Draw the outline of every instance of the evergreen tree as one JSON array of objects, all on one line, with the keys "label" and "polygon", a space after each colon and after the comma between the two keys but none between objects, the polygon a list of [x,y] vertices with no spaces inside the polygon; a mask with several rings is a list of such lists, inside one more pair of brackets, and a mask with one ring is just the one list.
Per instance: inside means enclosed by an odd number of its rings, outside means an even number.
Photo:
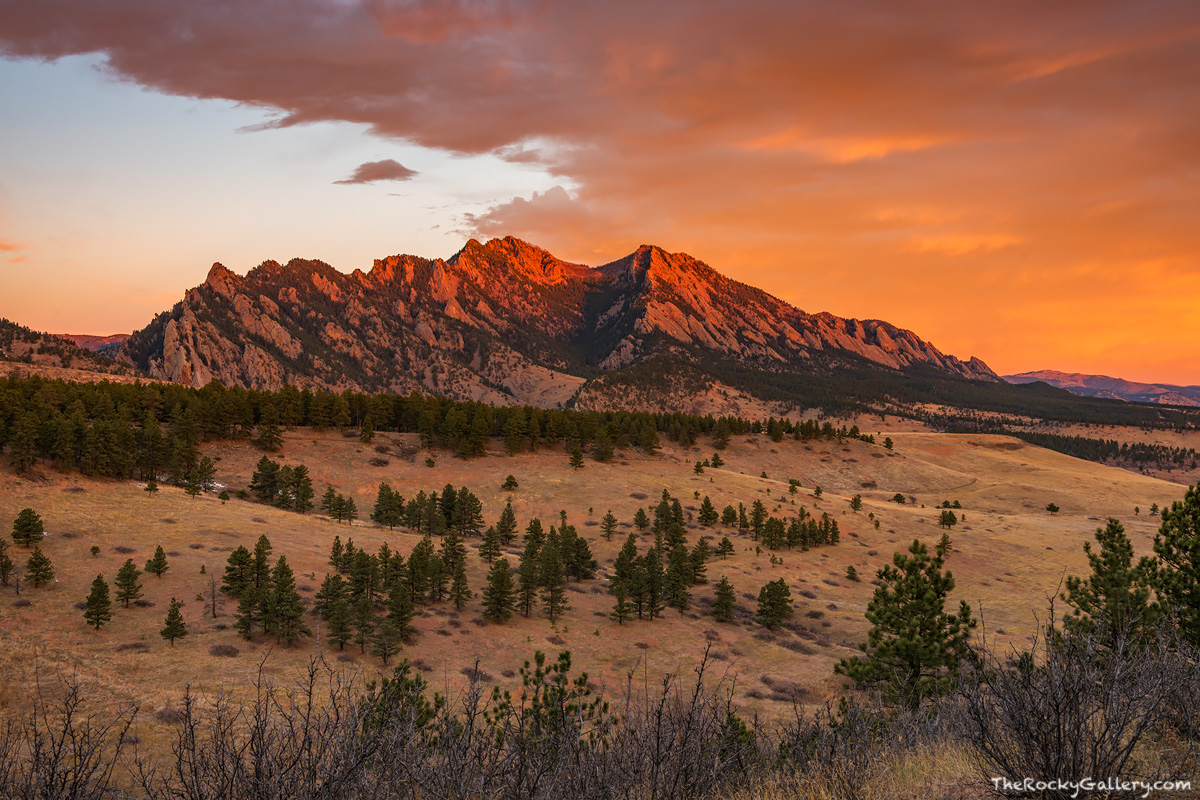
[{"label": "evergreen tree", "polygon": [[109,588],[102,575],[97,575],[92,585],[91,591],[86,600],[86,607],[83,615],[88,624],[93,625],[97,630],[112,618]]},{"label": "evergreen tree", "polygon": [[569,465],[575,470],[582,469],[584,465],[583,454],[578,444],[571,449],[569,456]]},{"label": "evergreen tree", "polygon": [[27,560],[25,570],[25,579],[35,588],[50,583],[54,578],[54,572],[51,562],[42,552],[39,547],[35,545],[34,550]]},{"label": "evergreen tree", "polygon": [[400,651],[400,636],[394,625],[390,621],[385,619],[379,623],[372,638],[372,647],[371,654],[382,659],[383,665],[387,666],[389,659]]},{"label": "evergreen tree", "polygon": [[734,545],[728,537],[722,537],[715,552],[723,558],[727,557],[735,552]]},{"label": "evergreen tree", "polygon": [[403,580],[397,580],[390,587],[388,599],[388,613],[387,618],[397,632],[402,641],[407,641],[414,637],[417,631],[413,623],[415,612],[411,587]]},{"label": "evergreen tree", "polygon": [[1162,612],[1177,616],[1181,636],[1195,647],[1200,647],[1200,484],[1188,489],[1182,502],[1176,501],[1162,512],[1162,523],[1154,541],[1154,548],[1157,558],[1153,580]]},{"label": "evergreen tree", "polygon": [[483,616],[490,621],[497,623],[503,623],[511,617],[515,609],[517,598],[508,560],[501,557],[493,563],[488,573],[487,584],[483,592]]},{"label": "evergreen tree", "polygon": [[519,488],[519,483],[513,474],[509,474],[501,486],[501,490],[506,491],[513,491]]},{"label": "evergreen tree", "polygon": [[1100,545],[1100,552],[1094,552],[1090,542],[1085,543],[1084,548],[1092,573],[1086,579],[1070,575],[1066,580],[1067,591],[1061,596],[1073,609],[1072,615],[1064,618],[1064,628],[1069,632],[1085,635],[1097,635],[1103,645],[1112,647],[1122,636],[1129,635],[1135,643],[1145,641],[1152,633],[1157,613],[1150,601],[1151,589],[1154,582],[1154,563],[1145,556],[1134,566],[1132,545],[1119,521],[1110,518],[1105,528],[1096,530],[1095,538]]},{"label": "evergreen tree", "polygon": [[640,532],[645,531],[650,525],[650,521],[646,513],[645,509],[639,507],[635,513],[633,523],[636,529]]},{"label": "evergreen tree", "polygon": [[959,520],[952,510],[944,510],[940,512],[939,521],[939,525],[948,529],[951,529]]},{"label": "evergreen tree", "polygon": [[142,573],[136,566],[132,559],[127,559],[117,573],[115,581],[116,591],[116,600],[123,603],[127,609],[131,601],[136,601],[142,597],[142,585],[138,580]]},{"label": "evergreen tree", "polygon": [[683,546],[677,546],[671,553],[668,567],[665,577],[665,594],[667,604],[679,611],[681,617],[690,606],[690,587],[692,583],[692,575],[689,556],[687,548]]},{"label": "evergreen tree", "polygon": [[614,591],[618,585],[629,583],[638,562],[637,536],[631,532],[627,538],[614,563],[613,575],[611,583]]},{"label": "evergreen tree", "polygon": [[483,529],[484,521],[482,511],[482,505],[478,498],[464,486],[458,491],[448,526],[462,536],[470,536],[479,535]]},{"label": "evergreen tree", "polygon": [[727,577],[723,575],[715,586],[715,593],[712,614],[717,621],[724,622],[730,622],[733,618],[733,613],[736,606],[736,594]]},{"label": "evergreen tree", "polygon": [[758,607],[756,615],[756,621],[769,629],[779,627],[792,612],[792,608],[790,591],[784,579],[780,578],[763,586],[758,597]]},{"label": "evergreen tree", "polygon": [[725,462],[721,457],[719,453],[715,452],[714,453],[709,462],[712,468],[717,468],[723,466]]},{"label": "evergreen tree", "polygon": [[340,574],[326,574],[319,590],[314,596],[314,609],[324,621],[330,618],[333,607],[347,596],[347,584]]},{"label": "evergreen tree", "polygon": [[230,596],[240,598],[246,588],[254,584],[254,559],[249,550],[242,546],[238,546],[231,553],[227,561],[222,584],[221,591]]},{"label": "evergreen tree", "polygon": [[181,604],[176,598],[172,598],[166,615],[164,628],[160,632],[162,638],[168,640],[173,648],[175,641],[187,635],[187,629],[181,613]]},{"label": "evergreen tree", "polygon": [[269,587],[270,581],[270,564],[269,560],[273,549],[269,539],[263,533],[256,542],[253,554],[253,583],[256,588],[265,589]]},{"label": "evergreen tree", "polygon": [[700,525],[708,527],[716,523],[719,519],[719,515],[709,497],[706,495],[701,504],[697,519]]},{"label": "evergreen tree", "polygon": [[339,535],[335,535],[331,548],[329,562],[332,567],[339,572],[342,572],[343,544]]},{"label": "evergreen tree", "polygon": [[450,570],[441,555],[436,555],[429,562],[429,599],[435,602],[439,602],[445,598],[447,587],[450,577]]},{"label": "evergreen tree", "polygon": [[689,558],[693,585],[707,583],[707,562],[711,555],[712,551],[708,543],[707,537],[701,537],[691,552]]},{"label": "evergreen tree", "polygon": [[33,413],[27,412],[18,416],[9,443],[9,464],[19,473],[24,473],[33,468],[37,461],[38,419]]},{"label": "evergreen tree", "polygon": [[489,526],[484,535],[480,546],[478,552],[479,557],[487,563],[491,563],[501,555],[500,536],[494,526]]},{"label": "evergreen tree", "polygon": [[518,572],[517,606],[525,617],[530,617],[537,597],[539,585],[539,548],[537,542],[531,539],[527,543],[519,563]]},{"label": "evergreen tree", "polygon": [[554,543],[548,543],[541,554],[539,566],[539,582],[541,586],[540,597],[543,607],[552,623],[569,607],[566,596],[566,583],[563,560],[558,546]]},{"label": "evergreen tree", "polygon": [[44,539],[44,524],[40,516],[32,508],[25,508],[20,511],[13,524],[12,539],[18,546],[30,547]]},{"label": "evergreen tree", "polygon": [[543,526],[540,519],[534,518],[527,525],[523,540],[527,545],[532,542],[538,551],[545,542],[545,535]]},{"label": "evergreen tree", "polygon": [[376,622],[369,600],[364,593],[353,603],[352,614],[354,633],[353,641],[360,646],[360,652],[365,653],[367,643],[371,641]]},{"label": "evergreen tree", "polygon": [[294,510],[302,515],[313,509],[315,492],[308,469],[303,463],[293,467],[291,490]]},{"label": "evergreen tree", "polygon": [[280,469],[280,464],[263,455],[260,459],[252,476],[249,486],[249,490],[259,502],[269,503],[273,502],[279,490],[278,482]]},{"label": "evergreen tree", "polygon": [[952,573],[943,570],[945,555],[938,550],[931,559],[924,544],[915,539],[906,555],[895,553],[892,565],[886,565],[877,572],[880,582],[865,614],[872,626],[866,642],[859,645],[865,656],[841,660],[834,670],[852,679],[860,686],[882,686],[889,700],[916,710],[923,699],[944,693],[956,682],[961,663],[972,658],[969,642],[970,631],[976,626],[967,603],[961,600],[958,614],[946,614],[944,607],[948,594],[955,587]]},{"label": "evergreen tree", "polygon": [[235,628],[242,637],[248,640],[252,638],[255,628],[263,624],[262,604],[267,592],[249,582],[238,596],[238,608],[235,614]]},{"label": "evergreen tree", "polygon": [[258,428],[258,436],[254,443],[263,450],[270,452],[275,452],[282,448],[283,441],[279,425],[279,412],[273,403],[265,403],[262,412],[262,416]]},{"label": "evergreen tree", "polygon": [[147,561],[144,570],[145,572],[153,574],[160,578],[169,568],[166,555],[161,545],[158,545],[152,558]]},{"label": "evergreen tree", "polygon": [[[359,439],[361,443],[370,444],[375,437],[374,423],[370,415],[363,417]],[[386,658],[384,663],[386,664]]]},{"label": "evergreen tree", "polygon": [[851,498],[850,503],[850,508],[857,513],[862,510],[863,504],[861,495],[856,495]]},{"label": "evergreen tree", "polygon": [[202,491],[210,491],[215,486],[216,472],[216,466],[210,458],[206,456],[199,461],[195,471],[196,475],[196,481],[199,485]]},{"label": "evergreen tree", "polygon": [[8,552],[9,547],[6,541],[0,540],[0,585],[7,587],[14,570],[15,565],[11,557]]},{"label": "evergreen tree", "polygon": [[469,600],[475,595],[469,588],[465,567],[465,558],[460,558],[455,565],[449,593],[449,597],[454,605],[456,610],[461,611]]},{"label": "evergreen tree", "polygon": [[627,592],[624,584],[618,583],[614,586],[615,603],[612,610],[609,615],[612,620],[617,621],[621,625],[632,617],[632,610],[627,600]]},{"label": "evergreen tree", "polygon": [[401,523],[403,511],[403,498],[392,490],[389,484],[381,482],[378,489],[377,498],[370,517],[375,523],[392,529]]},{"label": "evergreen tree", "polygon": [[645,576],[645,610],[648,617],[652,620],[661,615],[665,601],[665,575],[661,557],[661,551],[656,547],[649,549],[641,561]]},{"label": "evergreen tree", "polygon": [[723,509],[721,516],[721,524],[725,526],[733,526],[737,524],[738,518],[737,510],[730,504]]},{"label": "evergreen tree", "polygon": [[327,638],[330,643],[337,646],[339,650],[344,649],[344,645],[353,637],[353,622],[351,606],[347,597],[342,596],[333,603],[328,609],[328,627]]},{"label": "evergreen tree", "polygon": [[327,489],[322,496],[319,509],[329,516],[333,516],[338,495],[332,485],[327,485]]},{"label": "evergreen tree", "polygon": [[617,520],[610,509],[604,516],[601,521],[601,528],[602,534],[606,541],[611,541],[612,536],[616,529],[618,524]]}]

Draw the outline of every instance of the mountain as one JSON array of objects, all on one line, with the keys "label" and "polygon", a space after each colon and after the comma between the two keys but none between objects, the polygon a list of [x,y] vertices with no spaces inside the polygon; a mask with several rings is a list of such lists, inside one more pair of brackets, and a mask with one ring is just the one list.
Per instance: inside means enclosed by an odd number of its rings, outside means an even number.
[{"label": "mountain", "polygon": [[155,377],[201,387],[214,378],[226,385],[273,389],[288,383],[320,388],[404,392],[417,390],[500,403],[528,403],[547,407],[631,400],[630,385],[653,403],[710,389],[738,391],[738,374],[776,381],[780,376],[827,374],[846,368],[891,375],[923,371],[948,379],[1000,380],[981,360],[959,361],[911,333],[882,321],[844,319],[828,314],[807,314],[762,291],[729,279],[692,257],[645,245],[622,259],[594,268],[562,261],[534,245],[509,237],[481,243],[473,239],[448,260],[399,255],[376,261],[370,271],[345,274],[320,261],[265,262],[242,277],[215,263],[203,284],[186,292],[182,301],[126,340],[120,358]]},{"label": "mountain", "polygon": [[130,364],[114,362],[111,357],[105,357],[77,345],[70,337],[35,331],[0,317],[0,360],[53,368],[80,370],[115,375],[131,375],[137,372]]},{"label": "mountain", "polygon": [[1181,406],[1200,407],[1200,386],[1184,386],[1133,382],[1107,376],[1067,373],[1051,370],[1043,370],[1003,376],[1004,380],[1014,384],[1023,384],[1042,382],[1083,396]]},{"label": "mountain", "polygon": [[129,334],[115,334],[103,336],[83,334],[52,334],[59,338],[69,340],[79,347],[106,358],[115,358]]}]

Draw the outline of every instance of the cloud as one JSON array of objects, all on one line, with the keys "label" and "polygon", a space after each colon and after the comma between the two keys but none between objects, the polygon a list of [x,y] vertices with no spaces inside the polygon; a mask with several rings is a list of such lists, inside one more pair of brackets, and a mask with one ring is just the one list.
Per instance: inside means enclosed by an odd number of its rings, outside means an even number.
[{"label": "cloud", "polygon": [[416,171],[409,169],[393,159],[380,160],[382,161],[367,162],[358,166],[351,177],[347,179],[337,181],[333,183],[346,185],[371,183],[384,180],[391,181],[402,181],[409,180],[417,175]]},{"label": "cloud", "polygon": [[24,250],[24,246],[8,240],[0,239],[0,251],[9,252]]},{"label": "cloud", "polygon": [[[1008,372],[1049,365],[1016,363],[1001,309],[1028,309],[1031,284],[1052,284],[1067,306],[1055,310],[1056,325],[1074,324],[1078,341],[1098,336],[1103,326],[1137,323],[1095,314],[1156,290],[1127,278],[1150,261],[1187,274],[1200,262],[1200,197],[1194,189],[1200,170],[1200,3],[1162,0],[1149,7],[1124,1],[955,3],[938,0],[864,0],[848,5],[810,0],[714,0],[700,4],[615,0],[602,4],[550,3],[545,0],[207,0],[6,0],[0,47],[5,56],[50,59],[78,53],[102,53],[115,77],[170,95],[221,99],[265,110],[274,128],[330,120],[363,124],[380,137],[460,153],[489,153],[545,171],[560,188],[507,200],[460,220],[466,233],[523,235],[566,258],[596,263],[650,241],[690,253],[809,309],[891,319],[934,340],[943,351],[997,358]],[[1060,335],[1032,310],[1020,327],[1032,337]],[[1160,319],[1191,331],[1185,313],[1163,306]],[[1186,347],[1179,336],[1162,351]],[[1071,270],[1089,267],[1086,282]]]}]

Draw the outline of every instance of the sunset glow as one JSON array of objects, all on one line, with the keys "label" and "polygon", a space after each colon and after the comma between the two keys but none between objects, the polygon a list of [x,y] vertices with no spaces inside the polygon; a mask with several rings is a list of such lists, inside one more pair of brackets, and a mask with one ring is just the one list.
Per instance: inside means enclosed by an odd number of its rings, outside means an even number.
[{"label": "sunset glow", "polygon": [[215,260],[242,274],[265,259],[318,258],[347,273],[395,252],[449,258],[469,237],[518,236],[569,260],[598,266],[648,244],[689,253],[730,277],[762,288],[809,312],[889,320],[963,359],[976,355],[1001,374],[1040,369],[1106,374],[1133,380],[1200,385],[1200,6],[1190,2],[997,3],[904,2],[612,3],[344,1],[0,0],[0,230],[0,315],[37,329],[106,334],[139,328],[201,281]]}]

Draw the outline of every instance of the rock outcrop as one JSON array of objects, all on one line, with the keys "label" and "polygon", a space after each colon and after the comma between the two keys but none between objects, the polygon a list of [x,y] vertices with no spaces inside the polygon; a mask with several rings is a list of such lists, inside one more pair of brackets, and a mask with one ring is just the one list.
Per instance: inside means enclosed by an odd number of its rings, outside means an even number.
[{"label": "rock outcrop", "polygon": [[370,271],[344,274],[319,261],[266,262],[242,277],[216,263],[203,284],[187,292],[181,302],[126,341],[121,358],[159,378],[201,387],[213,379],[228,385],[272,389],[288,384],[317,388],[399,392],[426,391],[492,402],[559,406],[582,400],[588,381],[656,359],[655,364],[685,363],[703,371],[725,363],[769,373],[830,372],[847,365],[900,373],[920,366],[954,378],[996,381],[996,375],[980,360],[960,361],[909,332],[882,321],[845,319],[826,313],[808,314],[762,291],[730,279],[692,257],[645,245],[625,258],[596,268],[565,262],[528,243],[509,237],[482,243],[472,240],[447,260],[398,255],[376,261]]}]

